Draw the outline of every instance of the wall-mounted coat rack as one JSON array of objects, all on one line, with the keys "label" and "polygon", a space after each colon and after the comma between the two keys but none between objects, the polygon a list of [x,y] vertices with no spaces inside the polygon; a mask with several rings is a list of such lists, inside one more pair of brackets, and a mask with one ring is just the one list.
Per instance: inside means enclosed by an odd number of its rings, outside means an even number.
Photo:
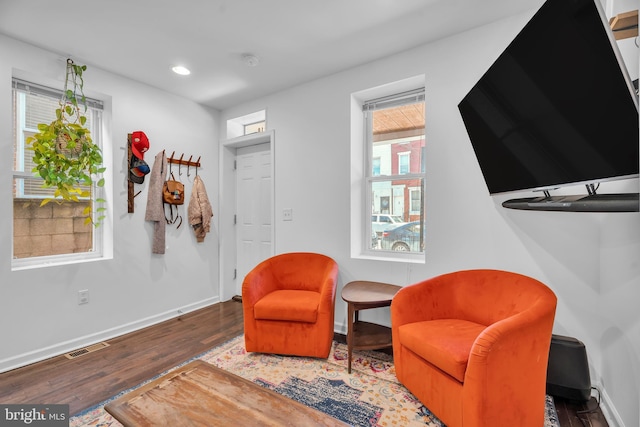
[{"label": "wall-mounted coat rack", "polygon": [[[185,165],[189,168],[194,166],[196,169],[196,176],[197,174],[197,168],[201,167],[200,160],[199,156],[197,160],[193,161],[193,156],[191,156],[186,161],[184,158],[184,154],[181,154],[179,158],[175,158],[175,150],[167,159],[168,163],[181,165]],[[128,180],[128,213],[134,213],[134,198],[141,192],[134,193],[134,183],[130,180]],[[128,134],[128,144],[127,164],[130,165],[131,163],[132,151],[131,146],[132,142],[131,140],[132,134]],[[187,169],[187,176],[190,176],[190,171],[191,170]],[[182,173],[180,170],[179,172],[180,176]]]},{"label": "wall-mounted coat rack", "polygon": [[[190,156],[188,160],[184,160],[184,153],[180,154],[180,158],[175,158],[175,150],[171,155],[171,156],[167,158],[168,162],[169,163],[188,166],[188,168],[192,167],[196,167],[196,176],[197,174],[197,168],[201,167],[200,160],[200,155],[196,161],[192,161],[193,156]],[[187,175],[190,176],[189,168],[187,171]],[[181,174],[180,170],[179,172],[180,176]]]}]

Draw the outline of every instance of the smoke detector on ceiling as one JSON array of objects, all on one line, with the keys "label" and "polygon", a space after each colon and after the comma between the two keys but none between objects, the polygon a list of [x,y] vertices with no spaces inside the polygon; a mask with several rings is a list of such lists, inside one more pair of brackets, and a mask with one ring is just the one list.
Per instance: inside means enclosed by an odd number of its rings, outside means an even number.
[{"label": "smoke detector on ceiling", "polygon": [[248,66],[252,67],[256,67],[259,63],[259,57],[253,54],[243,54],[242,57],[243,62]]}]

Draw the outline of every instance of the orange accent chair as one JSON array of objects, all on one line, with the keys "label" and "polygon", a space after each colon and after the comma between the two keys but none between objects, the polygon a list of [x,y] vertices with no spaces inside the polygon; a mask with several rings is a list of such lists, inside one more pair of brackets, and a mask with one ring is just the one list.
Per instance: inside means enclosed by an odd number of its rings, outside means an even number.
[{"label": "orange accent chair", "polygon": [[517,273],[495,270],[467,270],[442,275],[402,288],[393,298],[391,306],[391,318],[394,362],[398,380],[404,385],[435,415],[449,427],[494,427],[503,426],[540,427],[544,425],[546,390],[546,372],[557,299],[553,291],[537,280]]},{"label": "orange accent chair", "polygon": [[331,258],[322,254],[299,252],[277,255],[262,262],[246,275],[242,287],[242,296],[244,323],[245,345],[247,351],[255,352],[327,358],[331,349],[334,333],[334,314],[338,268],[337,263]]}]

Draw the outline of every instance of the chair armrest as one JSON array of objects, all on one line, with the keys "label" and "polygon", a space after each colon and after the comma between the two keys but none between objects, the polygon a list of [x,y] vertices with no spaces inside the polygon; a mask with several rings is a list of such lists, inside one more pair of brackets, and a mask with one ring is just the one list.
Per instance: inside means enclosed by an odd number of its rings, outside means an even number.
[{"label": "chair armrest", "polygon": [[399,290],[394,297],[391,304],[391,322],[393,327],[398,327],[407,323],[444,318],[450,318],[454,317],[456,300],[452,297],[452,293],[446,285],[442,286],[440,277],[435,277],[410,285],[406,286]]},{"label": "chair armrest", "polygon": [[[465,376],[465,393],[471,394],[493,389],[500,389],[501,385],[508,384],[512,387],[525,389],[535,387],[536,379],[545,378],[556,305],[555,301],[548,301],[543,299],[527,310],[488,326],[480,335],[472,346]],[[544,381],[538,382],[537,387],[544,387]]]},{"label": "chair armrest", "polygon": [[327,264],[326,269],[321,276],[322,283],[320,289],[320,296],[319,313],[325,313],[329,312],[333,313],[335,305],[335,299],[337,287],[338,265],[334,261]]},{"label": "chair armrest", "polygon": [[253,269],[246,275],[242,285],[242,293],[243,305],[246,307],[253,307],[257,301],[269,293],[277,290],[277,282],[274,277],[269,260],[265,260]]}]

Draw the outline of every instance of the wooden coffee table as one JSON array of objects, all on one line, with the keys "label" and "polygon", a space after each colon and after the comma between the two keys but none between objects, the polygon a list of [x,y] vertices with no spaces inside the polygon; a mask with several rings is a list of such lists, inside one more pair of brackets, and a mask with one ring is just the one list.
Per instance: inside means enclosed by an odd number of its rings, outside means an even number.
[{"label": "wooden coffee table", "polygon": [[392,347],[391,329],[385,326],[367,322],[359,321],[359,310],[390,306],[393,297],[402,287],[379,282],[365,281],[354,281],[345,285],[341,293],[342,299],[348,304],[348,325],[347,336],[348,358],[348,373],[351,373],[352,356],[353,350],[371,350]]},{"label": "wooden coffee table", "polygon": [[126,427],[133,426],[219,426],[345,426],[348,425],[323,413],[200,360],[196,360],[149,383],[113,401],[105,406],[105,410]]}]

